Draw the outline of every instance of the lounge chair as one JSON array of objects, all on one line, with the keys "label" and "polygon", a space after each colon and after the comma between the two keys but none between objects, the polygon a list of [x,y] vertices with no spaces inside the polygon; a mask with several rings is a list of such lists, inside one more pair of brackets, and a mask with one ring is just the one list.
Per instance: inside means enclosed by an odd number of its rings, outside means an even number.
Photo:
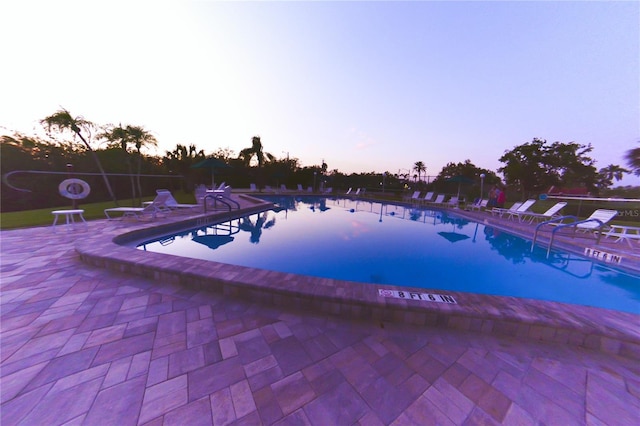
[{"label": "lounge chair", "polygon": [[251,192],[255,192],[257,191],[257,187],[255,183],[250,183],[250,190]]},{"label": "lounge chair", "polygon": [[508,209],[504,208],[499,208],[495,207],[490,210],[492,216],[499,215],[497,216],[501,217],[505,214],[513,212],[515,212],[521,207],[523,203],[521,202],[516,202],[509,208]]},{"label": "lounge chair", "polygon": [[615,242],[626,241],[631,249],[632,247],[633,249],[632,240],[637,240],[640,244],[640,227],[617,225],[610,225],[610,229],[602,235],[606,238],[616,238]]},{"label": "lounge chair", "polygon": [[446,206],[454,208],[457,208],[459,203],[459,197],[457,196],[452,196],[445,204]]},{"label": "lounge chair", "polygon": [[528,199],[517,209],[515,211],[511,211],[506,214],[508,215],[507,219],[511,219],[515,217],[519,218],[521,214],[531,213],[529,209],[536,201],[535,199]]},{"label": "lounge chair", "polygon": [[304,191],[303,186],[301,184],[297,184],[297,191],[302,192]]},{"label": "lounge chair", "polygon": [[473,203],[467,206],[471,211],[475,210],[479,210],[480,211],[486,208],[488,204],[488,199],[479,199]]},{"label": "lounge chair", "polygon": [[434,192],[427,192],[423,198],[419,200],[420,202],[425,203],[431,202],[434,196]]},{"label": "lounge chair", "polygon": [[537,221],[548,220],[559,216],[558,212],[567,205],[567,202],[558,202],[543,213],[539,213],[529,212],[519,213],[517,212],[513,214],[518,217],[521,222],[528,220],[529,223],[533,223],[533,221]]},{"label": "lounge chair", "polygon": [[280,191],[283,192],[288,192],[288,189],[287,189],[285,184],[281,184],[280,187]]},{"label": "lounge chair", "polygon": [[573,229],[574,232],[578,231],[585,232],[593,232],[596,236],[596,243],[599,243],[601,236],[606,234],[603,231],[607,225],[618,213],[616,210],[598,209],[593,212],[588,218],[582,220],[575,216],[560,216],[541,223],[537,225],[532,243],[531,251],[535,245],[540,229],[545,226],[555,226],[551,233],[547,252],[548,257],[553,245],[555,234],[566,228]]},{"label": "lounge chair", "polygon": [[426,203],[428,204],[439,205],[443,205],[444,203],[445,194],[441,194],[437,195],[434,201],[430,201]]},{"label": "lounge chair", "polygon": [[349,195],[351,193],[352,189],[351,187],[346,191],[345,195]]},{"label": "lounge chair", "polygon": [[152,220],[156,218],[159,214],[168,213],[172,210],[165,204],[168,198],[168,193],[159,193],[152,202],[143,207],[120,207],[104,209],[104,212],[108,220],[117,219],[110,216],[110,213],[122,213],[121,219],[127,217],[133,217],[138,220],[149,214]]},{"label": "lounge chair", "polygon": [[162,193],[167,194],[167,198],[165,204],[170,210],[175,211],[186,211],[196,209],[202,206],[199,204],[190,204],[178,203],[169,190],[165,189],[159,189],[155,191],[158,195]]},{"label": "lounge chair", "polygon": [[406,201],[417,201],[419,198],[421,191],[414,191],[414,193],[410,196],[405,196],[404,199]]}]

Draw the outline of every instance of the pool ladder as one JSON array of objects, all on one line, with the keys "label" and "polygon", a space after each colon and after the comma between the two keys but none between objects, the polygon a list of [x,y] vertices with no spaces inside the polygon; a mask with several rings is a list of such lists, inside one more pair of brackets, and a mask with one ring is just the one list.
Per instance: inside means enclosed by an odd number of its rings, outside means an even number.
[{"label": "pool ladder", "polygon": [[235,205],[235,209],[240,209],[240,205],[234,200],[223,195],[217,194],[209,194],[204,197],[204,213],[207,213],[207,198],[213,198],[214,203],[214,207],[217,207],[217,203],[218,201],[228,207],[228,211],[232,211]]},{"label": "pool ladder", "polygon": [[[579,218],[571,215],[566,216],[563,216],[543,222],[537,225],[534,234],[531,246],[531,251],[532,253],[538,237],[539,229],[546,225],[555,225],[555,228],[551,231],[551,235],[547,249],[546,257],[548,258],[552,248],[556,233],[562,229],[571,227],[574,228],[574,234],[578,224],[595,221],[599,222],[599,230],[604,224],[600,219],[589,219],[579,220]],[[600,242],[601,232],[598,232],[596,244]],[[573,220],[573,222],[565,223],[561,223],[567,219]]]}]

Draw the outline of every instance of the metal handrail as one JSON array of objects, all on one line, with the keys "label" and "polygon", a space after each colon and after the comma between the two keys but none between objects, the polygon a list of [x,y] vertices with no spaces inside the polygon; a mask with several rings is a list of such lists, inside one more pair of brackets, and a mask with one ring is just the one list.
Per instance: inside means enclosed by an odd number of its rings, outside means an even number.
[{"label": "metal handrail", "polygon": [[577,219],[572,222],[568,223],[560,223],[552,230],[546,256],[548,259],[555,237],[555,233],[564,228],[572,227],[576,229],[579,224],[594,222],[594,221],[599,223],[597,235],[596,245],[600,240],[601,234],[600,230],[605,224],[602,220],[595,218],[586,219],[580,220],[575,216],[561,216],[561,217],[547,221],[543,222],[536,226],[534,237],[532,243],[531,250],[532,252],[537,238],[538,232],[541,227],[546,224],[550,224],[563,221],[565,219]]},{"label": "metal handrail", "polygon": [[239,203],[231,199],[220,194],[208,194],[203,198],[204,206],[204,213],[207,213],[207,199],[212,197],[214,201],[214,205],[218,206],[215,204],[219,201],[228,207],[228,211],[233,211],[233,206],[229,203],[233,203],[237,209],[241,209]]},{"label": "metal handrail", "polygon": [[562,216],[542,222],[537,225],[535,229],[534,235],[531,247],[531,252],[533,252],[534,248],[538,235],[539,229],[545,225],[549,225],[553,224],[557,222],[561,222],[566,219],[573,219],[577,220],[579,218],[578,217],[571,215],[565,215],[567,216]]}]

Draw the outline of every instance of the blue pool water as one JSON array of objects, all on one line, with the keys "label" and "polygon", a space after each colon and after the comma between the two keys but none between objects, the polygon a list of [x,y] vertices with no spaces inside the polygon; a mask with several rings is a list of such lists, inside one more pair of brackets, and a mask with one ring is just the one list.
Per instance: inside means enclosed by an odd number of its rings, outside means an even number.
[{"label": "blue pool water", "polygon": [[278,208],[215,226],[203,227],[139,244],[138,249],[284,272],[371,283],[511,296],[594,306],[640,314],[640,278],[592,262],[580,256],[556,252],[547,260],[545,250],[538,248],[531,254],[529,241],[481,224],[469,221],[448,212],[353,200],[310,197],[281,197],[270,199],[278,203]]}]

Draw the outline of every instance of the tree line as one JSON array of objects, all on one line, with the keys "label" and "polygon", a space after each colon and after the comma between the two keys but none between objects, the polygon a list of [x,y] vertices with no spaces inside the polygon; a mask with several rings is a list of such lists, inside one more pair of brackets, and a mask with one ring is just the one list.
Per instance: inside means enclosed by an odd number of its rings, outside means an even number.
[{"label": "tree line", "polygon": [[[2,212],[63,205],[67,202],[58,193],[57,186],[63,178],[78,177],[90,183],[91,193],[85,202],[110,200],[117,205],[124,199],[139,205],[143,196],[152,195],[157,188],[163,187],[191,192],[196,184],[210,182],[210,170],[192,168],[208,156],[194,145],[180,144],[160,157],[152,152],[159,141],[143,126],[117,124],[97,125],[81,116],[74,116],[64,108],[40,120],[47,138],[15,132],[0,138],[2,172],[4,176],[1,198]],[[330,170],[324,160],[318,165],[302,167],[296,157],[280,159],[266,151],[259,136],[253,136],[250,146],[236,154],[228,148],[219,148],[210,155],[228,166],[215,171],[216,175],[236,187],[248,187],[250,183],[277,186],[284,184],[291,188],[298,184],[316,189],[329,186],[342,189],[360,187],[391,194],[409,190],[424,189],[452,193],[465,181],[463,192],[477,194],[479,185],[504,185],[525,197],[544,192],[550,187],[583,188],[594,196],[605,190],[626,173],[640,174],[640,148],[629,149],[625,158],[629,169],[614,164],[597,170],[595,166],[596,161],[589,156],[593,147],[577,143],[548,142],[537,138],[506,151],[499,161],[505,165],[494,171],[478,167],[469,160],[445,165],[433,180],[425,183],[421,178],[428,172],[423,161],[418,161],[412,166],[416,174],[382,172],[344,174],[336,169]],[[15,173],[7,180],[6,174],[18,170],[39,171],[43,174]],[[44,173],[56,172],[58,176]]]}]

